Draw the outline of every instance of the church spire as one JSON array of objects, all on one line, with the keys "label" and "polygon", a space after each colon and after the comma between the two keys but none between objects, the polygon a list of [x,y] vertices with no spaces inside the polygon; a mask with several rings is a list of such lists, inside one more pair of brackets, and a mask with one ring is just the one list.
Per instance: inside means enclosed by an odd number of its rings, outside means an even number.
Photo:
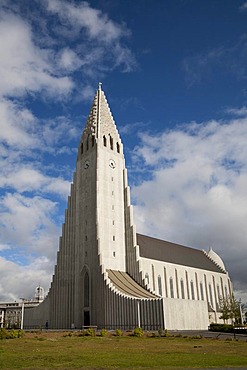
[{"label": "church spire", "polygon": [[91,109],[87,119],[82,138],[85,139],[89,136],[95,136],[96,140],[101,138],[105,135],[111,134],[119,141],[121,141],[110,109],[105,95],[102,89],[102,84],[103,83],[99,82],[98,89],[95,95]]}]

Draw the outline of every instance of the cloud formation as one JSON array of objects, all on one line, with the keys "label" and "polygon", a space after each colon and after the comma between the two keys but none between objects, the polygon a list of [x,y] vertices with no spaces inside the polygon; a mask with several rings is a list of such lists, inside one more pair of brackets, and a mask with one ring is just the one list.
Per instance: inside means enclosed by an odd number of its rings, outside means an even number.
[{"label": "cloud formation", "polygon": [[247,217],[247,201],[246,197],[247,179],[247,150],[246,146],[247,128],[247,118],[231,119],[227,122],[211,121],[199,124],[194,122],[181,126],[176,129],[157,134],[140,133],[140,144],[135,148],[134,159],[137,166],[149,172],[150,178],[134,187],[131,192],[135,202],[135,216],[139,231],[157,237],[197,248],[207,250],[210,246],[221,255],[237,289],[246,293],[247,284],[245,259],[247,235],[246,223]]}]

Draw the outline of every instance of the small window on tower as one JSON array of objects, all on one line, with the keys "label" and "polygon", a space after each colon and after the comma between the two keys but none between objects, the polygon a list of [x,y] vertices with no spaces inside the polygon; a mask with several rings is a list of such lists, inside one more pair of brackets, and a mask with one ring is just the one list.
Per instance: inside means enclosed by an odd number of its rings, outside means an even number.
[{"label": "small window on tower", "polygon": [[89,147],[89,135],[87,138],[87,144],[86,142],[87,146],[88,147],[86,147],[88,151]]},{"label": "small window on tower", "polygon": [[112,210],[114,210],[114,205],[112,205]]},{"label": "small window on tower", "polygon": [[110,147],[112,151],[113,149],[113,139],[110,135]]},{"label": "small window on tower", "polygon": [[115,257],[116,256],[116,252],[114,250],[113,252],[113,257]]},{"label": "small window on tower", "polygon": [[114,219],[112,222],[112,225],[116,224],[115,223]]},{"label": "small window on tower", "polygon": [[120,152],[120,146],[118,142],[116,143],[117,151],[119,154]]},{"label": "small window on tower", "polygon": [[81,143],[81,154],[83,154],[83,143]]},{"label": "small window on tower", "polygon": [[115,236],[113,236],[113,241],[115,241]]},{"label": "small window on tower", "polygon": [[114,191],[112,191],[112,197],[114,195]]},{"label": "small window on tower", "polygon": [[95,136],[93,134],[92,139],[92,148],[94,146],[95,142]]},{"label": "small window on tower", "polygon": [[87,236],[86,234],[85,239],[87,242]]},{"label": "small window on tower", "polygon": [[105,136],[103,136],[103,144],[106,148],[107,144],[107,141]]}]

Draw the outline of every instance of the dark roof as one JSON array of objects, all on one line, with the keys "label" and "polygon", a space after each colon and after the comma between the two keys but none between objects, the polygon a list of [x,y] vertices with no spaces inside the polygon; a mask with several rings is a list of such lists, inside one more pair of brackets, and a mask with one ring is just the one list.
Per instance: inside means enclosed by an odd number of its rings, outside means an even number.
[{"label": "dark roof", "polygon": [[125,272],[114,270],[107,270],[109,278],[117,290],[124,294],[125,294],[134,298],[158,298],[154,294],[147,290],[142,287],[136,282]]},{"label": "dark roof", "polygon": [[139,234],[137,234],[137,243],[139,246],[140,256],[146,258],[163,261],[169,263],[187,266],[200,269],[223,273],[224,271],[206,255],[203,251],[177,244],[162,240]]}]

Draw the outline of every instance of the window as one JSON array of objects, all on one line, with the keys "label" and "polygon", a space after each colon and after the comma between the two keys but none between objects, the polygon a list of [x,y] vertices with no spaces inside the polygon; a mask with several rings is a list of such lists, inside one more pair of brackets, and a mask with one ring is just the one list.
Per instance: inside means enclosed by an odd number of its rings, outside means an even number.
[{"label": "window", "polygon": [[81,143],[81,154],[83,154],[83,143]]},{"label": "window", "polygon": [[200,290],[201,296],[201,300],[204,300],[204,293],[203,288],[203,284],[204,283],[200,282]]},{"label": "window", "polygon": [[194,285],[193,281],[191,279],[191,284],[190,282],[191,288],[191,294],[192,300],[195,300]]},{"label": "window", "polygon": [[120,147],[118,142],[116,143],[117,151],[119,154],[120,152]]},{"label": "window", "polygon": [[171,298],[174,298],[174,293],[173,280],[171,276],[169,282],[170,280],[170,294]]},{"label": "window", "polygon": [[84,307],[89,307],[89,275],[87,271],[84,276]]},{"label": "window", "polygon": [[115,257],[116,256],[116,252],[114,250],[113,252],[113,257]]},{"label": "window", "polygon": [[145,282],[147,286],[149,283],[149,275],[147,272],[145,275]]},{"label": "window", "polygon": [[94,146],[95,142],[95,136],[93,134],[92,139],[92,148]]},{"label": "window", "polygon": [[103,144],[106,148],[107,144],[107,141],[105,136],[103,136]]},{"label": "window", "polygon": [[114,210],[114,205],[112,205],[112,210]]},{"label": "window", "polygon": [[210,303],[213,308],[213,302],[212,287],[210,283],[209,284],[209,291]]},{"label": "window", "polygon": [[87,236],[86,234],[85,239],[87,242]]},{"label": "window", "polygon": [[115,241],[115,236],[113,236],[113,241]]},{"label": "window", "polygon": [[228,299],[228,295],[227,286],[225,286],[225,299]]},{"label": "window", "polygon": [[158,279],[158,291],[160,296],[162,296],[162,284],[161,277],[159,274]]},{"label": "window", "polygon": [[112,225],[116,224],[115,223],[114,219],[112,222]]},{"label": "window", "polygon": [[221,295],[220,291],[220,287],[217,283],[217,292],[219,303],[221,300]]},{"label": "window", "polygon": [[185,295],[184,284],[184,282],[183,279],[180,280],[181,294],[182,299],[185,299]]},{"label": "window", "polygon": [[87,151],[89,148],[89,136],[87,138],[86,147]]},{"label": "window", "polygon": [[110,135],[110,147],[112,151],[113,149],[113,139]]}]

